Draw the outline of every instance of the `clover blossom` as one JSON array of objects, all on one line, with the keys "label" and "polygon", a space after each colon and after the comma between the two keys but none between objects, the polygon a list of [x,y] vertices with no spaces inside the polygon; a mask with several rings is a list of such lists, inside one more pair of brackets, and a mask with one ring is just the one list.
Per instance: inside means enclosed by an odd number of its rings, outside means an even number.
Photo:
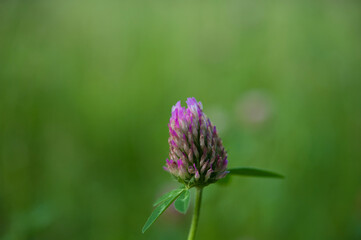
[{"label": "clover blossom", "polygon": [[166,161],[166,167],[163,168],[172,174],[179,182],[183,183],[189,187],[198,186],[204,186],[213,183],[227,175],[227,154],[223,146],[222,141],[218,135],[216,128],[211,122],[209,118],[203,113],[203,107],[201,102],[197,102],[195,98],[187,98],[187,108],[181,106],[180,100],[172,108],[172,115],[169,124],[169,137],[168,141],[170,150],[169,157]]},{"label": "clover blossom", "polygon": [[201,102],[197,102],[195,98],[187,98],[187,108],[181,106],[181,101],[177,102],[172,108],[172,114],[169,124],[169,139],[168,139],[170,151],[164,169],[172,174],[178,181],[184,185],[161,196],[154,204],[155,208],[143,227],[142,232],[144,233],[173,202],[176,210],[184,214],[186,213],[189,206],[190,198],[190,188],[195,187],[195,197],[194,208],[191,226],[189,231],[188,240],[194,240],[198,225],[203,189],[209,184],[213,183],[226,176],[249,176],[280,178],[284,178],[280,174],[260,169],[248,167],[240,167],[227,169],[227,154],[223,146],[222,141],[218,135],[216,128],[211,122],[209,118],[203,113],[203,107]]}]

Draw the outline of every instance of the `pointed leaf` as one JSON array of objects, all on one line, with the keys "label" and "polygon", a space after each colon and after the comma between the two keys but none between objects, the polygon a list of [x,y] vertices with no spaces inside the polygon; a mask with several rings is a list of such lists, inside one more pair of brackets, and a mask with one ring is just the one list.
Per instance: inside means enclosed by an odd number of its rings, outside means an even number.
[{"label": "pointed leaf", "polygon": [[142,229],[142,233],[144,233],[156,220],[173,202],[185,189],[184,189],[177,194],[172,195],[157,206],[152,213],[146,222]]},{"label": "pointed leaf", "polygon": [[157,206],[159,204],[163,202],[169,198],[174,195],[176,195],[183,191],[184,189],[183,185],[182,187],[181,187],[177,189],[175,189],[163,195],[158,199],[156,201],[153,205],[153,206]]},{"label": "pointed leaf", "polygon": [[281,175],[270,171],[260,169],[249,167],[238,167],[240,168],[236,168],[228,169],[230,175],[250,176],[259,177],[268,177],[279,178],[283,178],[285,177]]},{"label": "pointed leaf", "polygon": [[187,211],[189,206],[190,200],[190,191],[187,189],[182,192],[182,193],[176,200],[174,204],[176,210],[180,212],[181,213],[185,214]]}]

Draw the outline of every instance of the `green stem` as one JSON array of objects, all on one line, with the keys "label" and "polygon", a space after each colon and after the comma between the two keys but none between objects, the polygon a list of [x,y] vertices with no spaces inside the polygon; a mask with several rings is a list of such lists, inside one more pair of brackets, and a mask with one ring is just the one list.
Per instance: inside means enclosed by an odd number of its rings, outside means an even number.
[{"label": "green stem", "polygon": [[195,239],[196,229],[197,231],[198,222],[200,211],[201,202],[202,196],[202,192],[203,188],[200,187],[199,189],[197,186],[196,191],[196,193],[195,206],[192,221],[191,226],[188,237],[188,240],[193,240]]}]

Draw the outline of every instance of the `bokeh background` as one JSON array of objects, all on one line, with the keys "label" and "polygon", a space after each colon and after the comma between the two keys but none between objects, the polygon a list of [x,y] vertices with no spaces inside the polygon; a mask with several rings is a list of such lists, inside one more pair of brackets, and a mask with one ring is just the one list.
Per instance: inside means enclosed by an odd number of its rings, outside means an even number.
[{"label": "bokeh background", "polygon": [[53,239],[110,239],[186,239],[192,212],[184,216],[170,209],[143,235],[141,229],[152,210],[152,203],[160,195],[178,185],[162,167],[168,155],[168,124],[171,107],[178,101],[193,96],[203,103],[205,112],[217,126],[229,155],[229,166],[255,166],[285,174],[286,180],[251,178],[235,178],[226,186],[215,184],[205,190],[197,239],[263,240],[298,239],[339,240],[361,238],[361,1],[285,1],[219,0],[89,1],[1,0],[0,5],[0,240]]}]

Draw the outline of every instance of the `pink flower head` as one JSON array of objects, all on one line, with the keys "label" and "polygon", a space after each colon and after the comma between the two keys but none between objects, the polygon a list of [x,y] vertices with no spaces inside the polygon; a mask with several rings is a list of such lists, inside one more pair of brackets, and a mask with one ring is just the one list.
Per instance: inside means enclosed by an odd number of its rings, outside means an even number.
[{"label": "pink flower head", "polygon": [[219,137],[215,126],[211,122],[209,118],[203,113],[203,107],[201,102],[197,102],[195,98],[187,98],[187,108],[181,106],[180,100],[172,108],[172,113],[169,124],[169,137],[168,141],[170,147],[169,160],[167,159],[164,169],[169,172],[181,182],[190,187],[195,186],[204,186],[217,181],[217,180],[226,176],[228,172],[226,171],[227,165],[227,154],[223,146],[222,141]]}]

